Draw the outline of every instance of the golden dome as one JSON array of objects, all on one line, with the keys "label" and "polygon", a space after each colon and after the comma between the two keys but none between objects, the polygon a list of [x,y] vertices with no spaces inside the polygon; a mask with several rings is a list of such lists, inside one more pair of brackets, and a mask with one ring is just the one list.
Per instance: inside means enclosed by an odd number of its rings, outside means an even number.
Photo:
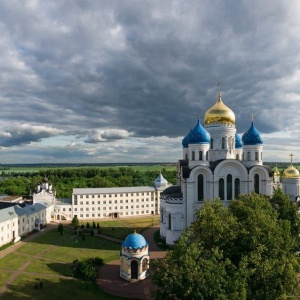
[{"label": "golden dome", "polygon": [[299,171],[291,164],[285,171],[284,169],[283,176],[285,178],[299,178],[300,176]]},{"label": "golden dome", "polygon": [[218,98],[216,103],[205,113],[204,122],[206,124],[211,124],[215,123],[220,124],[228,124],[235,125],[235,115],[232,110],[223,103],[221,97],[220,90],[219,88]]},{"label": "golden dome", "polygon": [[273,176],[280,176],[280,173],[278,169],[277,164],[276,165]]}]

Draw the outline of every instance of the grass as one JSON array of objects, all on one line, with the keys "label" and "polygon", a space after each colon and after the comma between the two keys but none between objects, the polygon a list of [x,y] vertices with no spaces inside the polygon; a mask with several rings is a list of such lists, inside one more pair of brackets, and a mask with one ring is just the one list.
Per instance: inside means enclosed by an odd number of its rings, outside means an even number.
[{"label": "grass", "polygon": [[[159,216],[155,216],[151,217],[146,217],[130,219],[128,218],[111,220],[107,221],[107,220],[99,222],[101,230],[101,234],[111,236],[123,240],[130,234],[135,230],[140,233],[154,225],[159,225]],[[82,222],[82,224],[86,225],[86,222]],[[89,225],[92,225],[91,221]]]},{"label": "grass", "polygon": [[[19,276],[9,288],[7,292],[2,299],[6,300],[25,299],[37,300],[41,299],[42,300],[61,300],[59,299],[66,300],[87,299],[92,300],[96,299],[107,300],[117,300],[121,298],[115,297],[102,292],[96,285],[82,281],[70,278],[69,279],[54,277],[39,276],[39,277],[24,274]],[[41,279],[43,283],[43,288],[39,289],[34,288],[35,284],[39,283]]]},{"label": "grass", "polygon": [[24,263],[30,260],[31,256],[27,256],[18,254],[13,252],[13,253],[8,254],[5,258],[0,259],[0,269],[11,270],[16,270],[21,267]]},{"label": "grass", "polygon": [[[109,295],[101,291],[97,286],[90,283],[78,280],[71,277],[65,277],[71,275],[71,266],[74,259],[81,260],[90,257],[101,257],[105,263],[110,261],[119,259],[120,244],[88,235],[84,241],[79,236],[75,236],[73,232],[73,228],[65,226],[64,232],[61,237],[56,228],[45,233],[34,240],[21,247],[14,253],[8,255],[0,260],[0,283],[2,287],[12,273],[9,270],[15,271],[28,261],[34,259],[26,268],[23,273],[17,276],[10,286],[2,299],[41,299],[45,300],[60,299],[66,300],[87,299],[116,300],[122,298]],[[142,231],[152,225],[152,218],[139,218],[137,219],[120,219],[113,221],[107,221],[101,222],[101,228],[109,230],[114,227],[116,233],[121,228],[127,228],[129,234],[135,227]],[[43,288],[39,289],[34,288],[42,279],[43,284]],[[35,259],[33,255],[40,255]],[[35,276],[29,273],[36,273]],[[154,223],[158,221],[156,217]],[[50,251],[42,252],[47,249]]]}]

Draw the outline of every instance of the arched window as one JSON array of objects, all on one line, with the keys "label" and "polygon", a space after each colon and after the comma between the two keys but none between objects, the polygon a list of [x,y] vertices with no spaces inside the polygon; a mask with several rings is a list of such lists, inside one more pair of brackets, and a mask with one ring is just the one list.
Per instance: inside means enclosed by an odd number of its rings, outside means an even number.
[{"label": "arched window", "polygon": [[262,160],[262,151],[261,153],[261,162]]},{"label": "arched window", "polygon": [[225,149],[225,138],[223,136],[222,141],[222,149]]},{"label": "arched window", "polygon": [[213,139],[211,137],[210,144],[210,148],[213,149]]},{"label": "arched window", "polygon": [[199,176],[198,174],[198,201],[203,201],[204,199],[204,177],[201,173]]},{"label": "arched window", "polygon": [[231,200],[232,198],[232,176],[233,175],[229,174],[227,176],[227,200]]},{"label": "arched window", "polygon": [[161,223],[163,223],[163,220],[164,210],[165,209],[161,208],[161,216],[160,214]]},{"label": "arched window", "polygon": [[221,178],[219,180],[219,198],[222,200],[224,200],[224,180],[225,179]]},{"label": "arched window", "polygon": [[258,152],[255,152],[255,161],[256,161],[260,160],[258,158]]},{"label": "arched window", "polygon": [[172,229],[171,226],[172,222],[171,224],[171,214],[168,214],[168,229],[171,230]]},{"label": "arched window", "polygon": [[235,198],[237,198],[239,196],[240,192],[240,180],[241,179],[237,178],[235,180]]},{"label": "arched window", "polygon": [[247,160],[250,161],[251,159],[251,153],[249,152],[247,152]]},{"label": "arched window", "polygon": [[208,150],[206,153],[206,160],[208,160]]},{"label": "arched window", "polygon": [[255,193],[259,194],[260,192],[260,184],[259,180],[260,182],[259,174],[255,174],[254,177],[254,189]]},{"label": "arched window", "polygon": [[244,161],[244,151],[242,154],[242,161]]},{"label": "arched window", "polygon": [[195,160],[195,153],[196,152],[192,151],[192,160]]},{"label": "arched window", "polygon": [[202,161],[203,160],[203,156],[202,151],[199,151],[199,160]]},{"label": "arched window", "polygon": [[239,160],[239,154],[236,154],[236,159]]},{"label": "arched window", "polygon": [[185,157],[185,159],[188,160],[188,154],[186,152]]}]

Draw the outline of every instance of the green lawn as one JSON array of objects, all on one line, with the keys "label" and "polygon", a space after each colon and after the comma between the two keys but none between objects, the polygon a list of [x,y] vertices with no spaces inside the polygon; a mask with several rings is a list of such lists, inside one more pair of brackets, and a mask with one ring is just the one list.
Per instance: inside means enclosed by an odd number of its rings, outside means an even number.
[{"label": "green lawn", "polygon": [[[102,292],[96,285],[71,278],[69,279],[57,278],[59,277],[33,276],[23,274],[19,276],[9,288],[3,299],[8,300],[22,299],[39,300],[37,299],[46,300],[78,300],[84,299],[95,300],[118,300],[122,298],[112,296]],[[39,289],[34,288],[35,284],[39,283],[41,279],[43,283],[43,288]]]},{"label": "green lawn", "polygon": [[[110,241],[88,235],[82,241],[82,237],[74,235],[72,227],[65,226],[63,235],[59,234],[56,228],[47,232],[34,240],[21,247],[14,253],[9,254],[4,258],[0,260],[0,283],[2,287],[11,274],[29,260],[34,259],[18,277],[15,280],[10,286],[3,299],[61,299],[66,300],[70,299],[74,300],[89,299],[113,300],[122,299],[119,297],[114,297],[103,292],[95,285],[75,279],[71,277],[61,277],[71,275],[71,265],[74,259],[81,260],[90,257],[101,257],[105,263],[114,260],[118,260],[121,245]],[[148,218],[128,219],[118,219],[114,221],[104,221],[100,223],[103,230],[111,233],[111,228],[115,228],[113,231],[116,236],[121,232],[122,237],[132,232],[135,227],[140,232],[152,225],[152,217]],[[42,279],[44,288],[38,289],[33,288]],[[156,225],[159,219],[155,217],[153,221]],[[41,256],[35,259],[33,255]],[[37,273],[36,276],[28,273]]]},{"label": "green lawn", "polygon": [[[100,221],[100,220],[95,220],[96,224],[98,221],[101,229],[101,233],[107,235],[118,238],[123,240],[130,234],[135,230],[139,233],[141,233],[148,228],[154,225],[159,225],[159,216],[156,215],[152,217],[132,218],[125,218],[110,220]],[[87,221],[80,223],[86,226]],[[93,222],[89,222],[91,226]]]},{"label": "green lawn", "polygon": [[31,256],[27,256],[18,254],[13,252],[13,253],[8,254],[5,258],[0,259],[0,269],[11,270],[16,270],[23,265],[23,264],[31,259]]}]

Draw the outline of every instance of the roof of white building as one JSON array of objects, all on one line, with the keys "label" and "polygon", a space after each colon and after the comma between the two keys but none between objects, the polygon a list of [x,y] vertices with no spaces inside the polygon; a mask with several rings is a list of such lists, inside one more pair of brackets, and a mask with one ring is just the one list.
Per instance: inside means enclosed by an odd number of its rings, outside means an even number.
[{"label": "roof of white building", "polygon": [[83,194],[81,195],[90,194],[103,194],[122,193],[127,193],[146,192],[152,192],[156,191],[156,188],[149,186],[139,186],[137,187],[122,187],[102,188],[74,188],[73,190],[73,194]]},{"label": "roof of white building", "polygon": [[0,223],[17,217],[17,215],[14,210],[14,206],[9,207],[5,208],[4,208],[0,210]]},{"label": "roof of white building", "polygon": [[35,203],[33,204],[27,205],[24,207],[22,207],[18,205],[14,206],[14,209],[17,215],[19,215],[19,216],[27,214],[28,215],[32,214],[45,209],[47,208],[47,206],[41,203]]}]

